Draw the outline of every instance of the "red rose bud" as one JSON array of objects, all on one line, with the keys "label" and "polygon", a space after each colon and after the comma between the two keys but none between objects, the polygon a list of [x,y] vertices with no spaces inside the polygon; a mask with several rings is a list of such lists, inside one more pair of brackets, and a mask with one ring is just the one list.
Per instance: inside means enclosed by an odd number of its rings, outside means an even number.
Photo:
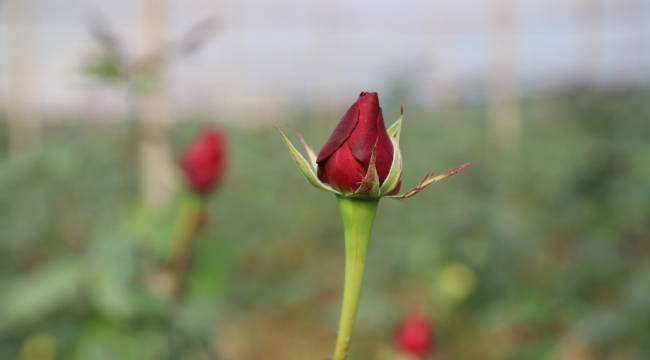
[{"label": "red rose bud", "polygon": [[[375,153],[375,166],[379,184],[383,184],[389,174],[393,160],[394,148],[386,129],[377,93],[373,92],[369,93],[362,92],[356,102],[349,108],[320,152],[316,161],[318,165],[317,173],[320,180],[344,194],[357,192],[363,179],[367,175],[373,153]],[[390,192],[398,192],[400,184],[399,181]]]},{"label": "red rose bud", "polygon": [[395,335],[397,347],[405,354],[416,357],[423,357],[429,353],[433,348],[434,344],[434,337],[429,320],[426,316],[420,315],[411,315],[405,319],[399,327]]},{"label": "red rose bud", "polygon": [[181,166],[184,172],[187,183],[191,190],[199,194],[206,194],[212,191],[221,181],[223,176],[225,164],[225,138],[223,134],[213,129],[207,129],[202,132],[186,150],[181,160]]},{"label": "red rose bud", "polygon": [[278,130],[297,165],[309,183],[315,187],[346,197],[378,198],[383,197],[399,199],[406,199],[418,193],[431,184],[455,174],[472,163],[464,164],[444,174],[435,176],[431,172],[421,181],[419,185],[403,194],[397,195],[401,185],[402,158],[399,146],[403,109],[398,120],[386,130],[377,94],[363,92],[342,118],[323,148],[317,156],[300,135],[296,132],[307,154],[307,159],[301,155],[282,132]]}]

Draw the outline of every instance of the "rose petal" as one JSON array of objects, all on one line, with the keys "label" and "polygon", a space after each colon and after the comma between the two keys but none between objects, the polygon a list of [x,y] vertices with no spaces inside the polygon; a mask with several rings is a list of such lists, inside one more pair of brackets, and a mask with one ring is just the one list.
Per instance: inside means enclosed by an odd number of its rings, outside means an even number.
[{"label": "rose petal", "polygon": [[317,159],[318,165],[332,155],[350,136],[358,124],[359,118],[359,110],[356,101],[348,110],[342,118],[330,137],[319,153]]},{"label": "rose petal", "polygon": [[[394,150],[393,144],[387,132],[384,121],[382,108],[380,106],[377,121],[377,125],[380,143],[380,145],[386,149],[388,153],[393,154]],[[392,154],[391,157],[392,160]]]},{"label": "rose petal", "polygon": [[393,160],[392,156],[392,152],[389,153],[382,145],[381,147],[378,141],[377,147],[376,160],[375,164],[380,184],[382,184],[389,175]]},{"label": "rose petal", "polygon": [[367,170],[373,147],[377,142],[378,133],[377,122],[379,110],[379,102],[377,93],[362,93],[357,101],[359,110],[359,122],[347,141],[349,147],[356,159],[362,163]]},{"label": "rose petal", "polygon": [[383,183],[386,178],[389,175],[393,160],[393,145],[386,131],[381,108],[380,107],[377,119],[377,124],[379,140],[377,144],[378,150],[377,149],[376,167],[380,183]]},{"label": "rose petal", "polygon": [[324,169],[323,174],[327,179],[331,187],[344,193],[349,193],[357,190],[366,172],[362,164],[358,162],[351,152],[348,146],[342,146],[328,158],[323,167]]}]

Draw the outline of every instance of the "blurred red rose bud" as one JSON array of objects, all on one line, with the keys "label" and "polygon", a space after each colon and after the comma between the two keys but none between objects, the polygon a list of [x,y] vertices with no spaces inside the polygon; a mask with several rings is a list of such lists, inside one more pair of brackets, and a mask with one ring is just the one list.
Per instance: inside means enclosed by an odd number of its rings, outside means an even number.
[{"label": "blurred red rose bud", "polygon": [[[376,146],[375,163],[379,184],[383,184],[389,174],[393,162],[394,148],[386,129],[377,93],[373,92],[368,93],[362,92],[357,100],[347,111],[318,155],[316,161],[318,165],[317,176],[322,182],[327,183],[334,189],[344,194],[354,193],[359,187],[369,168],[373,151]],[[399,190],[401,180],[390,190],[389,194],[396,194]]]},{"label": "blurred red rose bud", "polygon": [[405,354],[416,357],[423,357],[433,350],[434,342],[434,337],[428,317],[421,315],[412,315],[404,319],[404,320],[399,327],[395,335],[396,345]]},{"label": "blurred red rose bud", "polygon": [[225,136],[220,132],[210,128],[202,131],[201,133],[187,149],[184,154],[181,160],[181,166],[184,172],[187,183],[191,190],[199,194],[206,194],[212,191],[221,181],[223,176],[225,164]]}]

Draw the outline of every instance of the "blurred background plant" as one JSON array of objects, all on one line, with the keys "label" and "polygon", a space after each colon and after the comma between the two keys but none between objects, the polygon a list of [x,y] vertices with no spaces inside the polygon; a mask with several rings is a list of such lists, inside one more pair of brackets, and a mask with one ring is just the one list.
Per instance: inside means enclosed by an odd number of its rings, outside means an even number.
[{"label": "blurred background plant", "polygon": [[132,114],[130,119],[133,139],[138,148],[141,173],[140,182],[142,201],[144,205],[154,210],[167,206],[171,196],[167,182],[173,169],[168,140],[168,128],[170,124],[169,101],[167,90],[167,72],[170,61],[187,56],[201,47],[215,32],[215,18],[208,18],[196,24],[179,40],[169,44],[165,38],[166,15],[166,7],[164,2],[157,0],[143,0],[142,5],[145,55],[138,56],[128,53],[126,43],[105,17],[98,13],[90,24],[90,32],[97,44],[97,49],[89,55],[82,67],[82,72],[102,85],[122,88],[129,104],[128,112]]},{"label": "blurred background plant", "polygon": [[[328,356],[334,343],[343,279],[343,247],[337,203],[327,194],[312,190],[297,171],[270,124],[292,123],[317,149],[323,144],[348,104],[361,91],[378,91],[388,124],[398,117],[400,103],[406,105],[402,136],[406,188],[418,183],[428,170],[444,171],[469,160],[476,164],[450,181],[438,183],[407,203],[382,201],[377,215],[351,359],[395,359],[394,332],[401,320],[415,308],[431,315],[436,336],[435,359],[489,359],[637,360],[650,358],[650,149],[649,35],[647,1],[580,0],[566,2],[485,0],[372,4],[359,0],[342,5],[326,1],[261,3],[228,1],[213,6],[198,0],[160,4],[114,1],[106,11],[122,38],[134,39],[134,56],[149,52],[154,42],[136,40],[154,26],[160,43],[177,38],[198,19],[216,10],[224,31],[182,62],[168,61],[152,119],[163,119],[167,161],[172,162],[204,125],[217,123],[229,133],[229,172],[217,195],[206,198],[207,224],[195,243],[182,294],[171,300],[152,290],[147,276],[164,264],[172,247],[177,206],[182,197],[167,173],[145,167],[128,121],[133,118],[123,92],[78,72],[95,51],[77,2],[0,1],[0,47],[0,323],[0,359],[320,359]],[[147,170],[169,197],[158,206],[146,206],[141,181]],[[158,10],[165,21],[146,22]]]}]

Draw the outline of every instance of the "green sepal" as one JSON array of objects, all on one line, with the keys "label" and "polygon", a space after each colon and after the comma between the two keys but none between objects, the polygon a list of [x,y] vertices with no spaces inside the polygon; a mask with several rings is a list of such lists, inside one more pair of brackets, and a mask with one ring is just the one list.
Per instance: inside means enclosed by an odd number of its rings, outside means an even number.
[{"label": "green sepal", "polygon": [[296,149],[282,131],[276,128],[276,130],[280,133],[295,162],[309,183],[313,186],[319,189],[334,193],[341,196],[341,193],[333,189],[328,185],[321,182],[317,177],[314,170],[310,167],[308,163],[305,159]]},{"label": "green sepal", "polygon": [[399,199],[405,199],[413,196],[421,191],[426,187],[433,183],[451,176],[459,172],[465,168],[474,163],[470,162],[457,167],[446,173],[435,177],[433,172],[426,175],[419,185],[403,194],[399,195],[389,195],[384,197],[390,198]]},{"label": "green sepal", "polygon": [[387,131],[394,148],[393,160],[389,174],[380,188],[380,197],[388,193],[395,188],[400,179],[402,171],[402,158],[401,151],[399,147],[399,143],[403,113],[403,108],[401,108],[400,116],[398,119]]},{"label": "green sepal", "polygon": [[400,114],[400,116],[396,122],[391,125],[387,131],[388,134],[391,139],[395,138],[398,144],[399,142],[399,136],[400,134],[402,121],[404,112],[403,107],[401,107]]},{"label": "green sepal", "polygon": [[377,146],[375,143],[371,156],[367,173],[365,177],[363,178],[359,187],[351,196],[356,197],[379,198],[380,194],[379,178],[376,169],[376,154]]},{"label": "green sepal", "polygon": [[291,126],[289,126],[295,133],[298,137],[301,142],[302,145],[308,156],[312,169],[316,170],[318,166],[317,163],[317,157],[313,150],[307,143],[301,135],[296,129]]}]

